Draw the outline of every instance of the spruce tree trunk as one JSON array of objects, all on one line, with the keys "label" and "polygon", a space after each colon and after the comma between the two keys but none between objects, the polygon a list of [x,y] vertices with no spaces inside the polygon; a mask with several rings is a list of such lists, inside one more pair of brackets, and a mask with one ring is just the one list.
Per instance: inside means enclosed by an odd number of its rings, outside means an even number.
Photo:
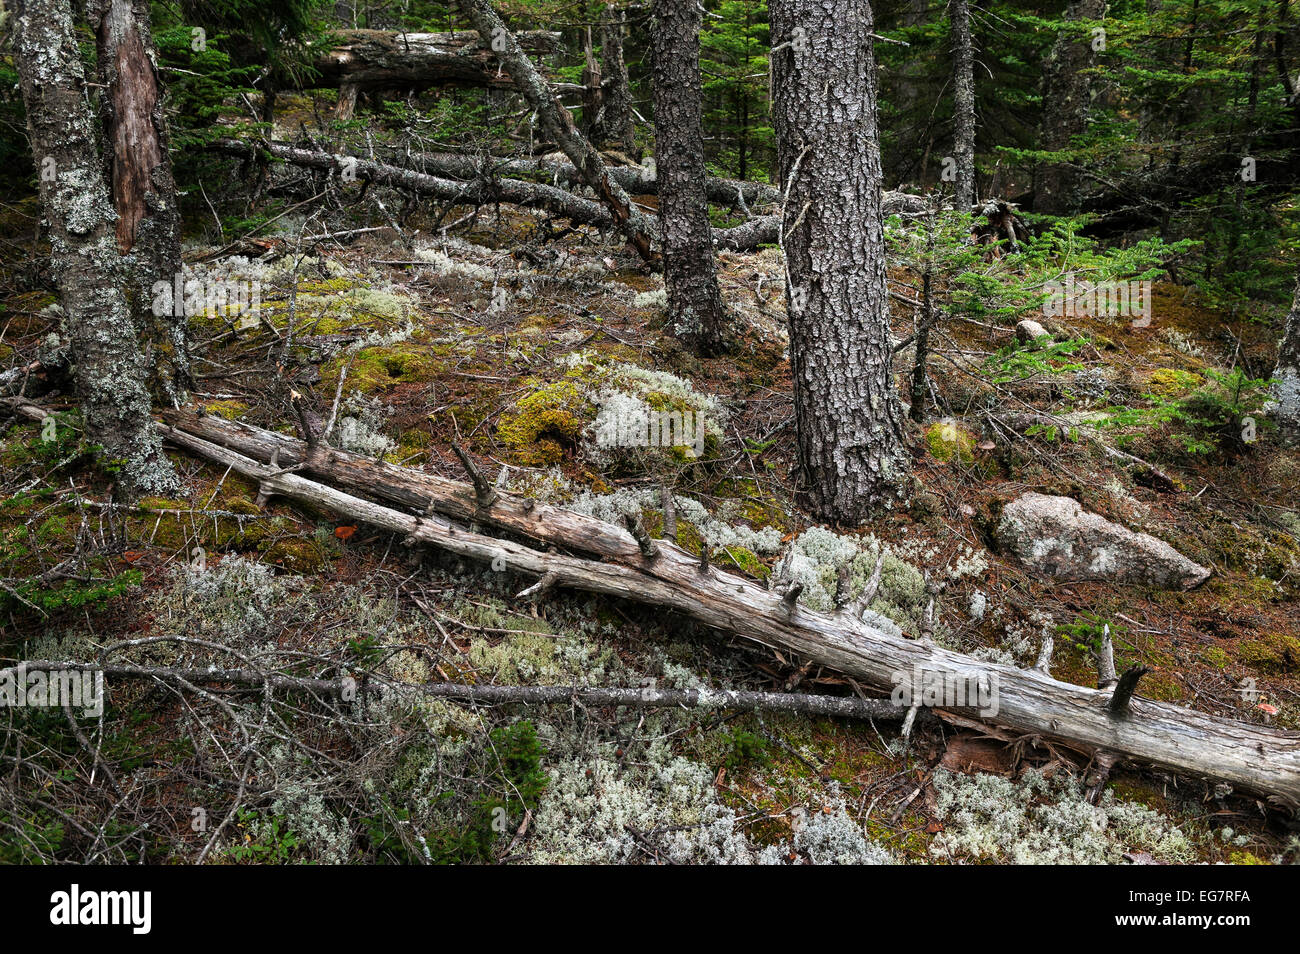
[{"label": "spruce tree trunk", "polygon": [[876,73],[872,40],[872,11],[866,0],[774,0],[771,4],[774,79],[773,114],[781,182],[786,193],[782,242],[786,261],[790,348],[799,457],[801,502],[819,519],[841,525],[857,524],[907,500],[910,484],[910,460],[904,444],[901,408],[891,379],[892,343],[889,323],[882,210]]},{"label": "spruce tree trunk", "polygon": [[149,4],[144,0],[104,0],[98,12],[98,61],[100,78],[106,87],[104,125],[105,148],[111,194],[117,217],[115,233],[119,250],[126,256],[131,276],[126,288],[129,304],[140,326],[151,330],[141,341],[154,371],[154,381],[159,395],[177,407],[190,384],[186,320],[182,307],[155,308],[154,283],[171,289],[182,269],[178,199],[169,150],[169,134],[163,110],[163,90],[157,67],[157,55],[149,25]]},{"label": "spruce tree trunk", "polygon": [[976,118],[975,112],[974,59],[969,0],[952,0],[951,14],[954,102],[954,156],[956,168],[956,207],[963,212],[970,212],[977,198],[975,171]]},{"label": "spruce tree trunk", "polygon": [[1283,428],[1293,433],[1300,433],[1300,281],[1298,281],[1292,306],[1288,316],[1280,346],[1278,363],[1274,376],[1276,383],[1274,391],[1278,406],[1277,417]]},{"label": "spruce tree trunk", "polygon": [[[1042,116],[1040,127],[1040,149],[1056,152],[1069,148],[1072,139],[1085,131],[1091,96],[1091,79],[1086,71],[1095,65],[1097,57],[1091,34],[1067,29],[1059,35],[1044,65]],[[1034,212],[1061,215],[1077,212],[1080,203],[1078,174],[1067,162],[1047,162],[1040,167],[1036,176]],[[1088,20],[1100,20],[1105,14],[1106,0],[1070,0],[1064,18],[1070,24]]]},{"label": "spruce tree trunk", "polygon": [[118,487],[123,496],[170,491],[176,484],[175,473],[164,454],[151,418],[150,367],[123,289],[129,279],[115,235],[116,215],[104,181],[69,0],[17,0],[14,6],[14,50],[51,246],[51,265],[58,284],[75,366],[75,378],[87,439],[102,446],[104,459],[121,466]]},{"label": "spruce tree trunk", "polygon": [[717,355],[724,350],[725,311],[717,282],[711,227],[707,214],[706,179],[702,127],[702,95],[699,68],[699,31],[703,14],[695,0],[654,0],[653,67],[656,172],[659,185],[659,205],[670,331],[704,355]]},{"label": "spruce tree trunk", "polygon": [[641,156],[636,144],[629,76],[623,53],[623,32],[626,16],[624,11],[606,7],[601,13],[601,54],[606,132],[609,144],[639,163]]}]

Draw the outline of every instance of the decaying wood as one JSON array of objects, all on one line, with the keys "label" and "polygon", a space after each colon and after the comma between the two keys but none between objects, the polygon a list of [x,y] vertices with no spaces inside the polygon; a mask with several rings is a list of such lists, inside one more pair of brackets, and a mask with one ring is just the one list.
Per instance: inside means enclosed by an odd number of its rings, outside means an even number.
[{"label": "decaying wood", "polygon": [[[358,179],[455,204],[482,205],[505,203],[545,210],[579,224],[610,228],[614,223],[609,211],[599,203],[556,186],[510,178],[500,178],[486,170],[465,182],[390,164],[274,142],[257,145],[234,139],[219,139],[208,148],[251,159],[261,152],[294,165],[340,175],[347,174]],[[712,230],[716,248],[741,251],[754,249],[760,244],[775,242],[778,234],[778,216],[758,216],[739,226]],[[653,218],[643,218],[653,239],[657,232],[657,224]],[[468,175],[472,175],[465,166],[458,166]]]},{"label": "decaying wood", "polygon": [[[472,486],[323,447],[308,462],[305,444],[288,436],[213,417],[166,411],[162,434],[173,445],[248,477],[274,494],[400,535],[407,540],[539,578],[551,577],[554,585],[641,602],[805,658],[888,692],[916,669],[932,678],[976,684],[981,679],[997,687],[997,712],[983,716],[973,707],[936,710],[942,717],[969,722],[978,719],[1088,754],[1108,751],[1125,760],[1223,781],[1265,795],[1290,808],[1300,805],[1300,733],[1237,721],[1134,696],[1123,717],[1110,710],[1113,693],[1060,682],[1038,671],[978,661],[939,646],[882,631],[844,612],[826,614],[799,604],[789,608],[782,594],[714,567],[702,569],[698,559],[670,542],[657,540],[657,558],[647,562],[631,533],[596,519],[502,493],[488,512],[480,511]],[[529,545],[468,530],[460,521],[472,519],[488,528],[555,547],[546,553]],[[33,403],[10,397],[2,402],[27,417],[41,418],[46,411]],[[303,476],[309,473],[397,506],[380,504]],[[301,473],[284,473],[284,465],[305,464]],[[266,465],[274,452],[281,468]]]}]

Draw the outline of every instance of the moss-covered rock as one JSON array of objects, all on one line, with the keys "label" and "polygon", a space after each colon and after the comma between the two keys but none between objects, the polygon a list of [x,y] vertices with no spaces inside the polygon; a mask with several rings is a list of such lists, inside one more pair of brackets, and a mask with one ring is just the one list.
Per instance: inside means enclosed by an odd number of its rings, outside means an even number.
[{"label": "moss-covered rock", "polygon": [[594,415],[594,407],[577,381],[568,378],[542,386],[517,401],[514,411],[503,416],[497,426],[497,438],[509,448],[513,462],[529,466],[545,466],[558,463],[577,450],[582,433]]},{"label": "moss-covered rock", "polygon": [[950,420],[933,423],[926,431],[925,436],[926,444],[932,457],[943,462],[957,461],[966,466],[974,464],[975,436],[968,431]]}]

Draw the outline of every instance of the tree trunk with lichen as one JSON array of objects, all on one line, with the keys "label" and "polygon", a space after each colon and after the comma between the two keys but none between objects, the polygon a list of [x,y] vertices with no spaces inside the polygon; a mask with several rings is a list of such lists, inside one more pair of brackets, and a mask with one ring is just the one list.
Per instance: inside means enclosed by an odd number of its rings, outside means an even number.
[{"label": "tree trunk with lichen", "polygon": [[124,290],[130,278],[118,246],[114,208],[104,181],[69,0],[17,0],[14,6],[14,52],[51,245],[51,264],[59,289],[75,367],[74,377],[88,440],[102,446],[103,459],[120,467],[118,486],[122,496],[171,491],[177,480],[163,451],[151,415],[149,358],[140,345],[143,330],[132,314]]},{"label": "tree trunk with lichen", "polygon": [[904,444],[902,414],[891,376],[893,350],[888,311],[872,12],[867,0],[775,0],[771,3],[774,81],[773,116],[781,181],[786,192],[782,243],[787,265],[787,293],[801,500],[817,520],[853,526],[907,501],[910,483],[910,459]]},{"label": "tree trunk with lichen", "polygon": [[951,11],[954,105],[954,151],[956,186],[955,202],[959,211],[969,212],[977,199],[975,176],[975,152],[976,130],[974,75],[974,57],[969,0],[952,0]]},{"label": "tree trunk with lichen", "polygon": [[149,355],[159,396],[178,407],[190,383],[186,320],[183,309],[170,300],[156,301],[155,287],[166,289],[169,297],[182,268],[178,199],[169,150],[169,135],[163,108],[164,93],[157,66],[157,56],[149,24],[149,4],[143,0],[105,0],[89,13],[98,23],[97,36],[99,77],[106,88],[103,125],[108,180],[117,217],[115,237],[132,275],[125,291],[140,326],[151,330],[141,343]]},{"label": "tree trunk with lichen", "polygon": [[1293,302],[1285,324],[1283,336],[1280,344],[1278,361],[1274,376],[1275,380],[1274,395],[1278,405],[1277,416],[1282,428],[1294,434],[1300,434],[1300,280],[1298,280]]},{"label": "tree trunk with lichen", "polygon": [[[1095,21],[1104,16],[1107,0],[1071,0],[1065,14],[1066,28],[1059,35],[1044,65],[1042,117],[1040,127],[1040,149],[1059,153],[1070,148],[1072,140],[1085,131],[1091,96],[1091,79],[1087,71],[1097,63],[1093,37],[1075,26],[1082,21]],[[1069,162],[1049,161],[1040,166],[1036,174],[1034,212],[1058,215],[1069,214],[1078,210],[1080,203],[1078,173]]]},{"label": "tree trunk with lichen", "polygon": [[656,0],[653,9],[653,72],[656,174],[659,187],[660,225],[668,302],[668,329],[705,356],[723,352],[726,314],[718,286],[711,227],[708,217],[702,123],[702,96],[699,66],[699,32],[703,13],[694,0]]}]

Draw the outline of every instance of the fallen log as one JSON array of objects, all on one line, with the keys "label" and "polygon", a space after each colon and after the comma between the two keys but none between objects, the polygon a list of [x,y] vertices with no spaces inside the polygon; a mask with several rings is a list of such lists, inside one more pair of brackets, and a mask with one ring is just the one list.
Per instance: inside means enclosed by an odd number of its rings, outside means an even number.
[{"label": "fallen log", "polygon": [[[544,176],[557,186],[573,187],[583,185],[583,180],[577,169],[568,161],[551,158],[475,156],[453,153],[412,153],[403,156],[390,155],[389,160],[395,164],[416,168],[423,172],[463,179],[481,175],[487,170],[497,175],[519,176]],[[750,182],[710,176],[706,181],[706,194],[710,202],[731,206],[754,206],[780,202],[779,189],[765,183]],[[633,195],[658,194],[657,175],[646,167],[607,165],[607,172],[613,180]]]},{"label": "fallen log", "polygon": [[[937,715],[966,725],[975,719],[1087,754],[1105,753],[1173,772],[1219,780],[1268,797],[1272,803],[1292,811],[1300,804],[1300,733],[1245,723],[1135,696],[1121,712],[1112,690],[1092,689],[1058,681],[1039,671],[977,661],[927,641],[878,630],[850,612],[819,613],[749,580],[712,567],[668,541],[655,541],[654,557],[646,557],[630,531],[587,517],[500,492],[489,507],[480,507],[473,486],[365,459],[318,444],[311,454],[303,442],[244,424],[172,412],[160,430],[169,443],[256,481],[263,495],[277,495],[400,535],[407,545],[425,545],[540,579],[547,584],[631,600],[681,614],[713,628],[799,655],[889,692],[914,673],[952,684],[995,686],[997,711],[983,713],[976,706],[936,706]],[[548,552],[469,529],[456,518],[600,558]],[[411,514],[307,478],[308,472],[417,511]],[[0,402],[28,418],[41,419],[48,412],[32,402],[10,397]],[[189,431],[190,427],[230,445],[224,446]],[[231,447],[265,456],[266,464]]]},{"label": "fallen log", "polygon": [[[280,77],[280,87],[301,89],[340,88],[340,103],[349,98],[354,104],[357,92],[413,88],[418,89],[445,85],[496,88],[515,88],[512,76],[502,70],[499,58],[475,31],[444,33],[410,33],[360,29],[335,32],[332,46],[314,58],[311,69]],[[521,48],[532,54],[549,54],[561,51],[561,33],[552,31],[527,31],[516,34]],[[341,109],[342,118],[350,118],[350,109]]]},{"label": "fallen log", "polygon": [[600,204],[556,187],[521,180],[481,177],[466,181],[459,181],[365,159],[340,155],[273,142],[257,146],[240,140],[223,138],[213,142],[209,148],[233,155],[251,158],[260,150],[277,159],[302,167],[344,175],[455,204],[474,205],[505,203],[545,210],[579,223],[605,228],[612,226],[613,219]]}]

